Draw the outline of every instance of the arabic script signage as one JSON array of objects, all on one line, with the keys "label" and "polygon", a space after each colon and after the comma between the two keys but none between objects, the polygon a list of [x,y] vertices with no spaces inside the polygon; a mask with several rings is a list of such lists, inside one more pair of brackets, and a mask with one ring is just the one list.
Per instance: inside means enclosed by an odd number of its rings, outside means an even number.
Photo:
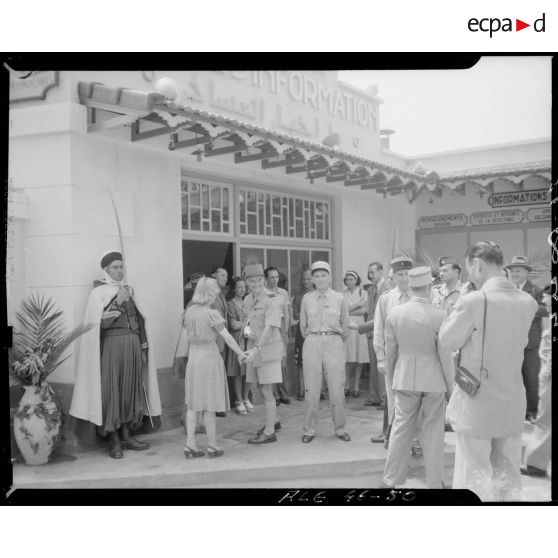
[{"label": "arabic script signage", "polygon": [[467,225],[467,216],[464,214],[448,214],[444,215],[424,216],[419,219],[419,228],[424,229],[456,227],[461,227]]},{"label": "arabic script signage", "polygon": [[506,192],[491,195],[487,200],[491,207],[501,207],[525,205],[532,205],[550,203],[550,192],[546,189],[542,189],[538,190]]},{"label": "arabic script signage", "polygon": [[470,219],[471,225],[487,225],[508,224],[519,223],[523,221],[524,215],[522,210],[516,209],[518,210],[507,210],[471,213]]}]

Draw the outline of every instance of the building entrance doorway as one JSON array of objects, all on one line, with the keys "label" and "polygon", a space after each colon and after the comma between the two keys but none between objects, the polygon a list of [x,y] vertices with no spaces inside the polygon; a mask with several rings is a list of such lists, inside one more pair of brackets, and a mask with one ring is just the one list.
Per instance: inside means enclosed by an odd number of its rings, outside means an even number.
[{"label": "building entrance doorway", "polygon": [[183,239],[182,244],[183,268],[183,286],[187,283],[190,277],[193,273],[200,272],[209,276],[214,268],[221,267],[227,270],[230,279],[233,275],[234,269],[234,263],[233,259],[234,251],[234,244],[231,242],[221,242],[207,241],[189,240]]}]

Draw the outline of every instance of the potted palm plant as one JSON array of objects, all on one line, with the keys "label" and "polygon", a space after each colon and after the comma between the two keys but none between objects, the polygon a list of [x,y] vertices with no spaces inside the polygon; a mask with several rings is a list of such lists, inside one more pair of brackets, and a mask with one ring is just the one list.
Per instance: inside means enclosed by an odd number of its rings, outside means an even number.
[{"label": "potted palm plant", "polygon": [[16,313],[17,324],[14,328],[13,345],[9,352],[10,372],[10,385],[19,384],[24,390],[18,409],[13,418],[13,432],[19,450],[27,465],[41,465],[47,463],[52,454],[59,448],[62,438],[62,410],[57,396],[47,381],[47,377],[59,367],[70,355],[62,358],[63,354],[78,337],[93,327],[92,324],[78,326],[68,333],[64,331],[62,311],[57,310],[52,299],[37,295],[31,295],[22,302],[21,310]]}]

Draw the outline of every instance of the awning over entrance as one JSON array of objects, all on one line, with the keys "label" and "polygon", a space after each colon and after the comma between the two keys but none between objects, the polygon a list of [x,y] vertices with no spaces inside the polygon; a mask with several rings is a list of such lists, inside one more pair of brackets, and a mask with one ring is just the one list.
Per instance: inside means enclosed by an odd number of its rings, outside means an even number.
[{"label": "awning over entrance", "polygon": [[447,171],[440,174],[439,182],[441,186],[447,187],[453,190],[464,192],[464,188],[467,183],[471,183],[475,184],[485,191],[492,193],[493,189],[493,185],[496,180],[503,180],[510,183],[519,189],[523,189],[523,183],[525,179],[535,177],[539,179],[544,186],[550,185],[551,181],[551,159],[540,160],[494,166],[456,171]]},{"label": "awning over entrance", "polygon": [[[550,160],[490,168],[440,173],[425,169],[419,164],[405,170],[352,154],[339,149],[275,131],[171,101],[159,92],[148,92],[108,86],[93,82],[78,82],[79,101],[89,108],[88,132],[92,132],[125,126],[131,127],[130,137],[132,142],[165,135],[169,137],[168,150],[192,149],[198,159],[229,154],[237,164],[260,160],[262,169],[284,168],[286,174],[301,173],[303,177],[311,182],[322,180],[328,183],[340,183],[347,187],[355,186],[387,196],[405,194],[411,204],[425,189],[441,196],[442,188],[446,187],[464,194],[465,183],[475,183],[485,190],[491,190],[493,182],[498,178],[509,180],[521,188],[524,178],[535,174],[550,183]],[[110,118],[101,120],[97,118],[97,110],[112,113]]]}]

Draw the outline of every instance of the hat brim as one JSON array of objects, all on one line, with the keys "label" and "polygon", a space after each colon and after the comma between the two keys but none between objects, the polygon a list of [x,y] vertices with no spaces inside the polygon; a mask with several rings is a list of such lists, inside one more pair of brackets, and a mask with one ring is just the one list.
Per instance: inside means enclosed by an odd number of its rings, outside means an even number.
[{"label": "hat brim", "polygon": [[533,267],[527,264],[523,264],[516,263],[512,264],[509,264],[505,266],[504,265],[504,269],[510,269],[516,267],[524,268],[528,270],[529,271],[533,271]]}]

